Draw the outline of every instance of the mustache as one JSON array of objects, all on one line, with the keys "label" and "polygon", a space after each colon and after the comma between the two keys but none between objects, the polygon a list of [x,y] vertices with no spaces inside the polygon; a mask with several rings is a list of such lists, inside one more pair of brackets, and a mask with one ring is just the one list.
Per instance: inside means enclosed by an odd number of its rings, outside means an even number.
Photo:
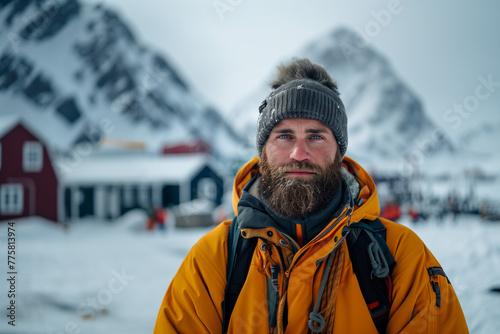
[{"label": "mustache", "polygon": [[312,172],[317,174],[321,172],[322,170],[319,166],[312,164],[308,162],[301,161],[299,162],[294,162],[284,165],[280,166],[278,169],[279,172],[283,174],[292,170],[302,170]]}]

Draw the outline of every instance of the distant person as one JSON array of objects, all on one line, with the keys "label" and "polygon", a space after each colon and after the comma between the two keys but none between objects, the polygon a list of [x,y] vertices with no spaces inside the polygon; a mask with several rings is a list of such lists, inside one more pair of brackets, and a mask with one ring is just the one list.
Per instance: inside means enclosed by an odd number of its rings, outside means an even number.
[{"label": "distant person", "polygon": [[459,209],[458,200],[457,196],[453,193],[450,193],[448,196],[448,209],[453,218],[454,223],[455,222],[460,212]]},{"label": "distant person", "polygon": [[165,227],[168,217],[168,212],[165,208],[157,207],[156,208],[155,216],[156,218],[156,223],[158,226],[159,230],[164,231],[165,231],[166,227]]},{"label": "distant person", "polygon": [[380,217],[382,217],[393,221],[396,222],[400,219],[401,215],[401,208],[399,203],[394,200],[388,199],[390,200],[387,200],[380,215]]},{"label": "distant person", "polygon": [[235,178],[233,193],[234,219],[223,222],[199,240],[186,257],[166,292],[157,317],[154,333],[354,333],[468,333],[466,321],[454,290],[439,263],[415,233],[403,226],[379,217],[380,210],[376,187],[368,173],[356,162],[345,155],[348,143],[347,116],[336,85],[324,68],[305,59],[296,59],[280,67],[269,95],[260,106],[257,133],[257,156],[242,167]]},{"label": "distant person", "polygon": [[415,206],[410,206],[408,210],[408,215],[413,223],[415,223],[419,221],[420,219],[420,215],[418,211]]},{"label": "distant person", "polygon": [[164,231],[167,218],[168,218],[166,209],[156,206],[150,206],[147,211],[146,231],[147,230],[154,230],[157,225],[160,230]]},{"label": "distant person", "polygon": [[154,229],[156,222],[156,218],[155,209],[153,206],[149,206],[146,210],[146,216],[147,214],[146,221],[146,230],[150,231],[154,230]]}]

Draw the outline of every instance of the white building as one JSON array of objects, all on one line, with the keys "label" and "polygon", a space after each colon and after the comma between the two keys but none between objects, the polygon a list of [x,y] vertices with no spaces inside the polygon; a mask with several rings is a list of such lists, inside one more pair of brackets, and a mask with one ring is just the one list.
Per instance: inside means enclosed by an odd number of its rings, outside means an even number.
[{"label": "white building", "polygon": [[89,216],[103,219],[113,219],[134,208],[141,208],[148,209],[153,206],[166,207],[190,201],[196,199],[208,199],[216,205],[221,204],[225,183],[225,178],[219,169],[215,167],[209,155],[203,154],[190,154],[158,156],[128,154],[126,155],[96,156],[84,158],[79,165],[66,171],[62,177],[62,182],[64,190],[64,213],[65,221],[73,221],[85,216]]}]

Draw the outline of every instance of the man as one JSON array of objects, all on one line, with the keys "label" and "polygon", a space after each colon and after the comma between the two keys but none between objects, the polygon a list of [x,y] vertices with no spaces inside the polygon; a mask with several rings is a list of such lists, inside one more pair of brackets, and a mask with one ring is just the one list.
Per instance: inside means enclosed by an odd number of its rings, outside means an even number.
[{"label": "man", "polygon": [[[259,155],[242,167],[234,179],[233,204],[236,215],[234,222],[241,230],[241,239],[255,240],[247,272],[242,286],[229,319],[225,319],[223,307],[227,282],[228,259],[232,256],[227,246],[231,221],[224,222],[206,235],[191,249],[167,291],[157,318],[155,333],[223,333],[223,321],[229,333],[378,333],[372,311],[374,306],[367,304],[353,269],[352,253],[346,242],[352,224],[362,221],[376,221],[380,212],[375,184],[371,178],[356,162],[345,156],[347,148],[347,117],[335,83],[322,66],[312,63],[307,59],[296,59],[287,65],[280,66],[270,94],[260,107],[257,134],[257,150]],[[386,231],[386,243],[396,263],[390,278],[388,321],[383,327],[387,333],[469,333],[464,316],[454,291],[436,259],[417,236],[407,228],[379,217]]]}]

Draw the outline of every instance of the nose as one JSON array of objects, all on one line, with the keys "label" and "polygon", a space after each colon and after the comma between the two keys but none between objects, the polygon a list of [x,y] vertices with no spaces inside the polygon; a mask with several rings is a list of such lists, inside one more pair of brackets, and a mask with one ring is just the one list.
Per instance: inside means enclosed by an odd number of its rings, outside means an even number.
[{"label": "nose", "polygon": [[310,155],[304,141],[297,140],[294,145],[294,146],[290,155],[290,159],[298,161],[303,161],[308,160],[310,159]]}]

